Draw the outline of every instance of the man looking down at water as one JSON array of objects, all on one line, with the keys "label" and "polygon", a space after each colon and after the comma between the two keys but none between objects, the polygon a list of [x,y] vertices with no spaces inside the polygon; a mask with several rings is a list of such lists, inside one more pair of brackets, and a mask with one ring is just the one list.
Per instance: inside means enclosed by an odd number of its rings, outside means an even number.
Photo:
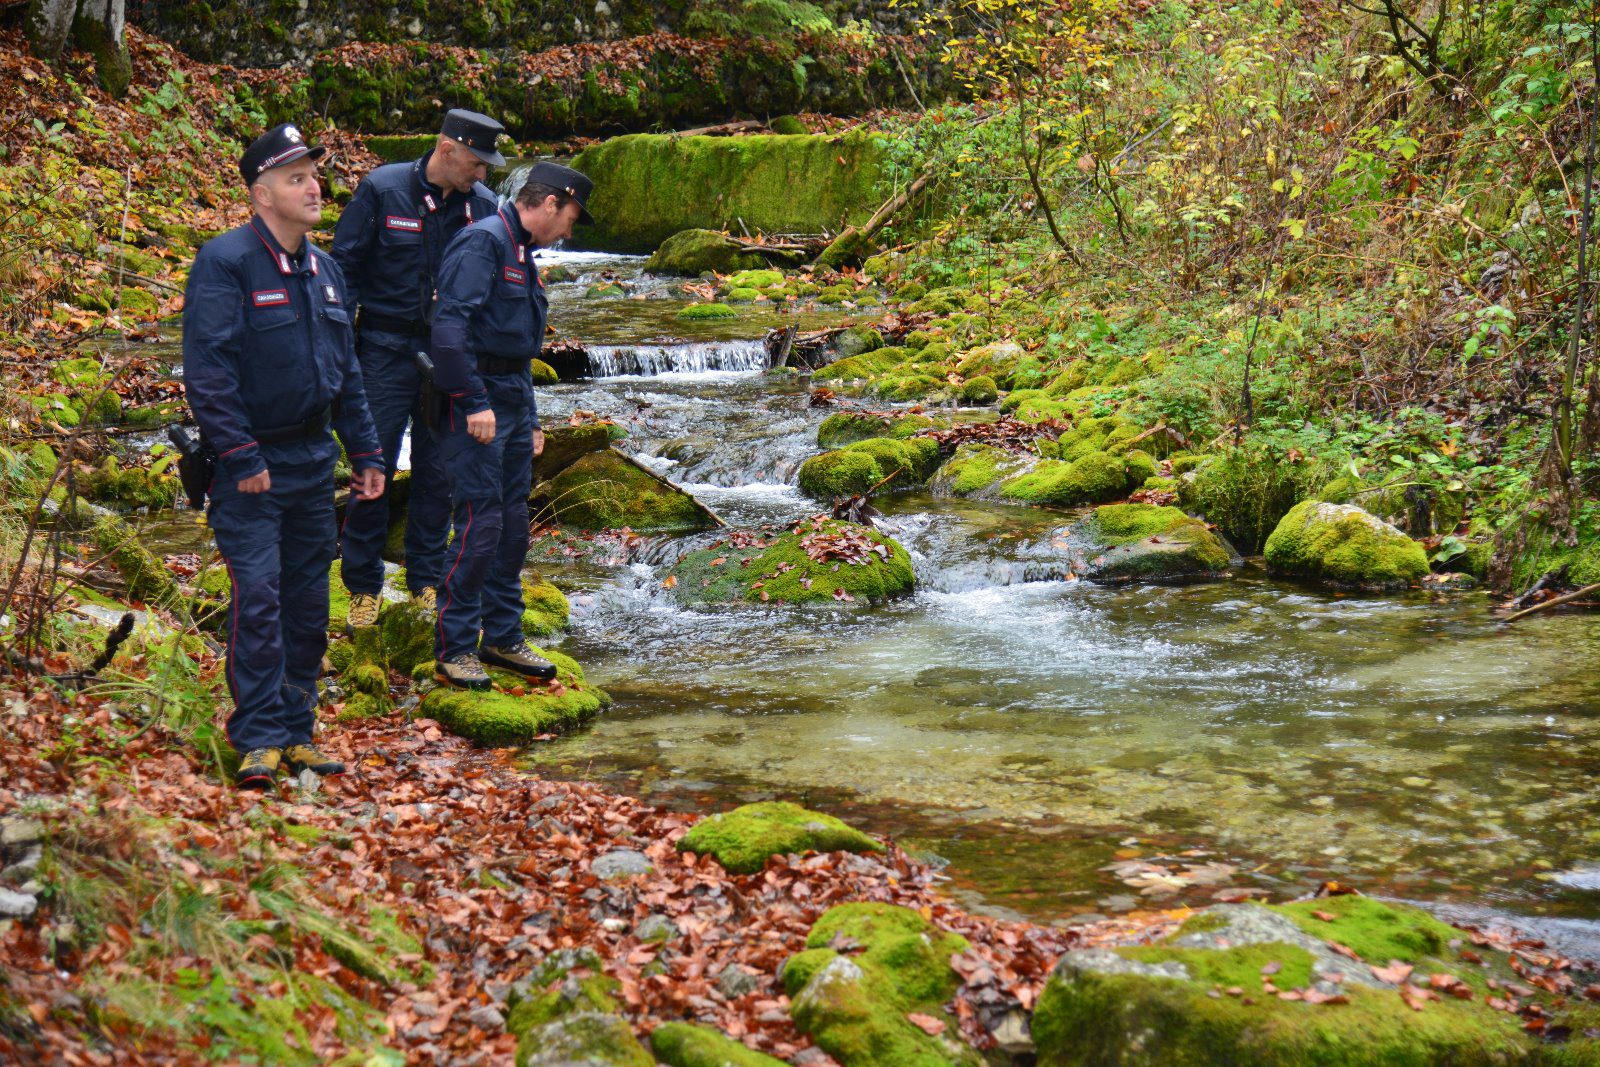
[{"label": "man looking down at water", "polygon": [[[427,347],[435,303],[435,286],[446,246],[466,225],[494,216],[499,200],[484,183],[489,167],[506,163],[494,146],[504,127],[484,115],[457,109],[447,112],[436,146],[418,160],[379,166],[362,181],[339,219],[331,251],[348,279],[350,304],[358,306],[356,350],[388,477],[393,478],[407,425],[411,424],[410,481],[405,536],[406,579],[413,601],[430,612],[436,610],[436,589],[441,576],[450,516],[448,483],[420,409],[421,377],[413,356]],[[350,629],[376,624],[390,509],[388,496],[349,506],[341,536],[342,578],[352,596],[348,616]]]},{"label": "man looking down at water", "polygon": [[440,588],[436,632],[437,671],[443,682],[480,690],[490,686],[484,662],[542,680],[555,676],[554,666],[534,653],[522,635],[523,596],[520,576],[529,543],[528,503],[534,458],[544,449],[531,383],[530,362],[540,354],[549,307],[531,253],[570,237],[575,222],[592,223],[585,204],[593,183],[579,171],[544,161],[534,166],[512,202],[461,232],[446,250],[440,274],[438,304],[432,330],[434,384],[443,401],[432,425],[451,492],[455,535]]},{"label": "man looking down at water", "polygon": [[183,374],[188,402],[204,439],[217,454],[217,473],[209,489],[209,520],[232,583],[227,629],[226,679],[236,707],[226,723],[229,743],[245,755],[236,777],[240,787],[269,789],[281,770],[337,774],[345,768],[313,746],[317,681],[327,637],[330,568],[335,549],[334,466],[340,452],[328,429],[337,428],[355,471],[351,487],[357,500],[377,500],[385,484],[383,461],[363,390],[342,273],[336,262],[316,250],[305,236],[321,221],[321,199],[316,163],[326,149],[307,144],[298,128],[286,123],[266,132],[245,150],[239,165],[255,211],[251,221],[206,243],[198,252],[187,282],[183,320]]}]

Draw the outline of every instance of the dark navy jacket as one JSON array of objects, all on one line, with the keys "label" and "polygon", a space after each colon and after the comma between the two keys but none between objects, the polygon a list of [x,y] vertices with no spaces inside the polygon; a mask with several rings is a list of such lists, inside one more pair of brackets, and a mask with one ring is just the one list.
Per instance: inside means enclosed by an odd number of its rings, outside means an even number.
[{"label": "dark navy jacket", "polygon": [[449,245],[441,267],[431,346],[436,386],[457,400],[458,410],[471,414],[485,410],[491,405],[476,361],[482,356],[523,362],[522,378],[527,378],[526,364],[540,354],[549,307],[534,261],[534,247],[512,204],[506,204],[493,215],[466,228]]},{"label": "dark navy jacket", "polygon": [[363,179],[338,220],[331,252],[346,274],[350,304],[384,316],[425,323],[444,252],[453,237],[473,221],[491,217],[497,209],[497,196],[480,182],[468,193],[444,192],[424,178],[432,151],[416,161],[381,165]]},{"label": "dark navy jacket", "polygon": [[365,398],[354,348],[351,314],[339,265],[306,241],[299,261],[285,252],[259,217],[206,243],[198,252],[187,282],[183,320],[183,373],[188,403],[202,431],[219,455],[219,478],[241,481],[273,466],[336,461],[339,448],[328,433],[276,444],[258,444],[254,433],[310,420],[338,401],[334,422],[354,467],[383,468],[383,461]]}]

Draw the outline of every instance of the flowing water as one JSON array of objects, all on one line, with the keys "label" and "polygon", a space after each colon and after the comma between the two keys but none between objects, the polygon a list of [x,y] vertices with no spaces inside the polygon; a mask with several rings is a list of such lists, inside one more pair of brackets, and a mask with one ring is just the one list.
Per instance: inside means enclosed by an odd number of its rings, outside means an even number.
[{"label": "flowing water", "polygon": [[[1590,785],[1600,766],[1600,617],[1547,615],[1505,629],[1490,622],[1483,595],[1343,596],[1273,580],[1249,565],[1234,580],[1201,586],[1108,588],[1064,580],[1068,514],[903,494],[882,501],[886,528],[912,552],[920,584],[916,596],[885,607],[682,610],[660,586],[667,567],[697,538],[618,545],[607,563],[570,560],[553,546],[536,546],[534,563],[572,590],[574,629],[562,644],[616,700],[616,708],[580,734],[537,747],[528,757],[542,772],[601,777],[663,803],[700,809],[777,796],[819,804],[947,859],[954,892],[976,906],[1052,919],[1149,903],[1099,868],[1117,856],[1202,850],[1241,866],[1232,884],[1292,894],[1331,878],[1410,899],[1550,917],[1545,933],[1599,947],[1588,917],[1600,891],[1600,808]],[[809,408],[803,381],[757,369],[759,324],[744,321],[746,340],[685,338],[629,318],[619,299],[597,314],[581,283],[552,289],[553,322],[589,343],[610,376],[540,391],[541,415],[550,423],[581,409],[614,418],[630,433],[623,445],[737,526],[788,522],[816,512],[792,485],[826,411]],[[600,268],[628,275],[637,264],[615,258]]]}]

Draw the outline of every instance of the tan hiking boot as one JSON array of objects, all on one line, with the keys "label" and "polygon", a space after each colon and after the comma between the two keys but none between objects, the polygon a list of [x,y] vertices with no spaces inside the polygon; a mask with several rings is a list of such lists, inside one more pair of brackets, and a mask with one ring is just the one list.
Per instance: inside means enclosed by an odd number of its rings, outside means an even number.
[{"label": "tan hiking boot", "polygon": [[437,615],[437,592],[435,587],[427,586],[415,591],[411,595],[411,604],[431,615]]},{"label": "tan hiking boot", "polygon": [[239,788],[260,790],[271,789],[275,784],[282,764],[283,750],[278,747],[264,747],[248,751],[243,758],[235,777],[236,784]]},{"label": "tan hiking boot", "polygon": [[546,680],[555,677],[556,669],[553,664],[536,654],[526,641],[520,641],[513,645],[505,646],[493,646],[485,645],[480,648],[480,656],[485,663],[509,669],[531,679]]},{"label": "tan hiking boot", "polygon": [[304,743],[288,746],[283,753],[283,758],[290,774],[297,775],[301,770],[308,769],[321,776],[330,776],[342,774],[346,771],[344,763],[326,755],[312,744]]},{"label": "tan hiking boot", "polygon": [[477,655],[470,653],[464,653],[448,660],[440,661],[436,664],[436,676],[447,684],[461,688],[477,690],[490,689],[491,681]]},{"label": "tan hiking boot", "polygon": [[359,594],[352,594],[347,619],[347,626],[352,631],[359,628],[368,628],[377,624],[380,607],[380,598],[375,594]]}]

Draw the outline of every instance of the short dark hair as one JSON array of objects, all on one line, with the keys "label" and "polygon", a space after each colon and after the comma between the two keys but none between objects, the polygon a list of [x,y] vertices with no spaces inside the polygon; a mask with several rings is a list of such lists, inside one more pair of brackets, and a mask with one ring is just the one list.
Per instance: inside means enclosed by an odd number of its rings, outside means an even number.
[{"label": "short dark hair", "polygon": [[575,197],[564,190],[539,183],[529,181],[524,183],[515,196],[515,202],[520,206],[535,207],[540,205],[549,197],[556,196],[558,209],[563,208],[569,203],[577,202]]}]

